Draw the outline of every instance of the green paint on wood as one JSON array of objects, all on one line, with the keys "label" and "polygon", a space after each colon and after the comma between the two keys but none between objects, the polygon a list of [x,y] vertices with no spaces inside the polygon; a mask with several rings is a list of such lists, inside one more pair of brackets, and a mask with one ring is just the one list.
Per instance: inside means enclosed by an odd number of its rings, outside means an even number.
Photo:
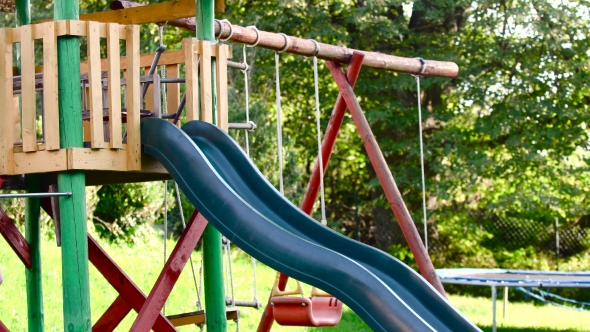
[{"label": "green paint on wood", "polygon": [[[221,234],[212,226],[208,225],[203,235],[204,245],[204,271],[205,303],[206,309],[207,331],[210,332],[227,331],[227,323],[225,311],[225,299],[223,279],[223,271],[221,241]],[[214,24],[214,0],[196,0],[196,10],[197,38],[201,40],[215,41]],[[216,113],[216,98],[215,89],[213,89],[213,114],[214,124],[217,120]],[[215,80],[215,62],[212,60],[212,87],[216,87]]]},{"label": "green paint on wood", "polygon": [[[62,192],[73,192],[72,196],[59,198],[62,242],[62,268],[63,290],[64,331],[91,331],[90,301],[88,267],[88,247],[86,235],[85,173],[78,171],[69,171],[58,174],[58,190]],[[83,141],[82,120],[80,115],[81,107],[80,72],[79,68],[80,56],[80,47],[79,38],[72,36],[63,36],[58,38],[57,44],[58,58],[58,87],[59,99],[60,143],[61,148],[83,147]],[[79,19],[79,5],[77,0],[56,0],[54,4],[54,20]]]},{"label": "green paint on wood", "polygon": [[[40,232],[40,198],[29,198],[25,200],[25,237],[29,244],[30,255],[32,264],[31,269],[25,269],[26,277],[26,282],[28,317],[28,327],[29,331],[44,331],[44,315],[42,289],[41,249]],[[40,192],[40,176],[37,174],[29,174],[25,176],[26,188],[28,192]]]}]

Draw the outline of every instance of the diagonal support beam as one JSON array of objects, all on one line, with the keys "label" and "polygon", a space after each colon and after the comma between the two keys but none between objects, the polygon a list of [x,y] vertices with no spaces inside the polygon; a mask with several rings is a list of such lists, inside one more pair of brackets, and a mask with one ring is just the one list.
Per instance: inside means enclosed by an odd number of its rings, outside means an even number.
[{"label": "diagonal support beam", "polygon": [[[146,296],[134,282],[129,277],[108,255],[89,234],[88,236],[89,260],[99,271],[111,285],[136,312],[140,311],[146,300]],[[155,318],[155,325],[153,322],[153,327],[154,331],[176,331],[175,327],[161,314]]]},{"label": "diagonal support beam", "polygon": [[31,260],[29,244],[25,238],[20,232],[11,219],[6,213],[0,206],[0,232],[5,239],[23,263],[27,269],[31,268],[32,264]]},{"label": "diagonal support beam", "polygon": [[8,328],[1,322],[3,321],[0,321],[0,332],[10,332]]},{"label": "diagonal support beam", "polygon": [[[322,144],[322,150],[323,170],[325,175],[330,160],[337,137],[345,116],[347,107],[342,95],[343,94],[339,94],[325,132]],[[301,206],[301,210],[308,214],[313,213],[313,207],[317,199],[320,183],[319,160],[316,160]],[[355,85],[363,63],[364,55],[359,53],[354,53],[352,59],[347,71],[346,76],[352,87]],[[262,315],[257,331],[260,332],[270,331],[274,322],[274,318],[269,295],[269,300]],[[284,291],[289,277],[281,273],[278,286],[280,290]]]},{"label": "diagonal support beam", "polygon": [[114,331],[115,329],[132,309],[131,307],[120,294],[103,314],[100,318],[94,325],[92,328],[92,332],[107,332]]},{"label": "diagonal support beam", "polygon": [[386,196],[397,219],[400,224],[403,233],[416,260],[418,266],[423,277],[436,289],[444,296],[446,296],[443,286],[438,277],[418,232],[390,170],[374,136],[367,120],[353,90],[339,64],[331,61],[326,61],[328,67],[344,99],[356,125],[370,160],[375,170]]},{"label": "diagonal support beam", "polygon": [[158,317],[173,287],[178,279],[190,256],[204,232],[208,222],[196,209],[189,221],[185,229],[160,275],[137,317],[130,331],[139,332],[143,331],[147,332],[151,330]]}]

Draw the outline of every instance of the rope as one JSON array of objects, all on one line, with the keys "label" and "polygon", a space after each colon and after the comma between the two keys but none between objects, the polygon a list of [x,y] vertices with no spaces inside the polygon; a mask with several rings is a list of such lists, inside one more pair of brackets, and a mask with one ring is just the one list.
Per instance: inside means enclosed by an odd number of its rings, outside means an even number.
[{"label": "rope", "polygon": [[312,55],[313,61],[314,82],[315,94],[315,109],[317,139],[318,151],[318,158],[320,177],[320,194],[321,216],[321,221],[322,225],[327,225],[325,199],[324,174],[324,169],[322,151],[322,144],[321,122],[320,124],[321,117],[320,112],[319,89],[318,66],[317,55],[320,51],[320,47],[316,40],[311,39],[315,45],[315,52],[313,56]]},{"label": "rope", "polygon": [[[578,311],[583,312],[590,312],[590,310],[584,308],[585,306],[590,305],[590,303],[584,302],[580,302],[570,299],[563,298],[555,294],[548,293],[541,290],[537,290],[541,293],[541,295],[534,293],[529,290],[522,287],[516,287],[516,289],[524,294],[540,301],[546,304],[548,304],[566,309]],[[546,295],[560,299],[562,299],[568,302],[581,305],[581,308],[565,305],[549,300],[545,298]]]},{"label": "rope", "polygon": [[[197,306],[198,310],[202,309],[201,301],[200,290],[197,283],[196,275],[193,262],[192,255],[190,255],[189,258],[192,274],[195,288],[197,295]],[[183,211],[178,184],[174,182],[175,187],[177,204],[179,208],[180,215],[182,224],[183,225],[183,229],[186,229],[186,225],[184,217]]]},{"label": "rope", "polygon": [[[163,220],[164,226],[164,255],[163,259],[164,265],[165,266],[167,259],[167,246],[166,244],[168,236],[167,228],[168,222],[167,223],[168,205],[168,189],[167,182],[169,181],[164,181],[165,192],[164,197],[164,222]],[[166,314],[166,304],[164,303],[162,314],[165,316]]]},{"label": "rope", "polygon": [[226,248],[226,252],[228,264],[229,277],[230,281],[231,299],[231,306],[235,308],[235,296],[234,292],[233,273],[232,267],[231,250],[231,244],[230,240],[226,238],[226,245],[225,243]]},{"label": "rope", "polygon": [[[249,67],[247,63],[247,51],[245,43],[243,46],[243,64],[245,65],[245,69],[241,71],[244,73],[244,78],[245,84],[244,88],[245,94],[245,107],[246,119],[246,123],[250,123],[249,112],[249,80],[248,75]],[[245,135],[246,153],[248,157],[250,157],[249,138],[249,130],[245,130]]]},{"label": "rope", "polygon": [[[279,175],[279,183],[280,193],[284,196],[283,171],[283,151],[282,132],[281,115],[282,111],[281,106],[280,76],[279,73],[279,51],[275,51],[275,77],[276,95],[277,117],[277,135],[278,153]],[[285,40],[289,40],[286,37]],[[288,41],[287,46],[288,48]]]},{"label": "rope", "polygon": [[424,72],[425,68],[425,63],[422,58],[418,58],[422,65],[420,73],[417,75],[413,75],[416,81],[417,87],[417,93],[418,115],[419,119],[418,123],[419,127],[419,142],[420,150],[421,172],[422,190],[423,212],[424,234],[424,243],[427,253],[428,251],[428,240],[427,217],[426,194],[425,178],[424,159],[423,138],[422,121],[421,100],[420,77]]}]

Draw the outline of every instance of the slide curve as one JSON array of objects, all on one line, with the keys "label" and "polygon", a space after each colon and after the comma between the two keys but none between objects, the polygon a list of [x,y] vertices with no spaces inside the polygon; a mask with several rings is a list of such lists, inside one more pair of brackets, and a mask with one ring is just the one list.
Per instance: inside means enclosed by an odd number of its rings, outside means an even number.
[{"label": "slide curve", "polygon": [[181,130],[163,119],[146,118],[141,121],[141,134],[144,151],[153,156],[163,164],[198,211],[220,232],[248,254],[274,269],[328,292],[346,304],[366,322],[374,331],[480,331],[441,296],[418,274],[400,261],[379,250],[350,239],[322,225],[282,197],[250,161],[239,146],[231,137],[211,124],[195,121],[185,124]]}]

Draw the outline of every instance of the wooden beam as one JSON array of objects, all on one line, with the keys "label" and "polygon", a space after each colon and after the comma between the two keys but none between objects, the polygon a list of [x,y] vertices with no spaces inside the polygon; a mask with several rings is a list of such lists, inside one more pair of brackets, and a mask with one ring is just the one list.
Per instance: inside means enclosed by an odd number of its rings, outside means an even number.
[{"label": "wooden beam", "polygon": [[151,330],[159,316],[163,306],[180,275],[190,256],[204,232],[205,228],[208,224],[207,220],[197,211],[195,210],[182,234],[159,276],[156,282],[131,328],[132,331],[143,332],[147,332]]},{"label": "wooden beam", "polygon": [[19,231],[10,217],[6,213],[2,207],[0,207],[0,232],[9,245],[14,251],[23,263],[27,269],[31,267],[31,261],[29,245],[25,238]]},{"label": "wooden beam", "polygon": [[[13,152],[16,133],[15,132],[15,122],[21,123],[18,118],[14,119],[15,116],[18,116],[18,108],[15,107],[15,99],[13,95],[13,67],[12,63],[13,51],[10,29],[2,28],[0,32],[0,105],[3,105],[3,109],[0,113],[0,174],[8,175],[13,174],[14,161],[13,156]],[[21,136],[19,131],[18,136]]]},{"label": "wooden beam", "polygon": [[93,332],[114,331],[115,329],[126,316],[132,309],[131,307],[124,299],[120,294],[93,326],[92,329]]},{"label": "wooden beam", "polygon": [[[146,300],[146,296],[141,290],[129,277],[108,255],[89,234],[87,235],[88,241],[88,252],[90,261],[110,284],[136,312],[140,311]],[[154,331],[176,331],[173,325],[160,313],[156,317],[153,327]]]},{"label": "wooden beam", "polygon": [[196,11],[194,0],[181,0],[177,1],[161,3],[144,6],[137,6],[125,8],[118,10],[111,10],[100,12],[85,14],[80,15],[80,20],[86,21],[113,22],[123,24],[139,24],[161,22],[190,17],[194,16]]}]

